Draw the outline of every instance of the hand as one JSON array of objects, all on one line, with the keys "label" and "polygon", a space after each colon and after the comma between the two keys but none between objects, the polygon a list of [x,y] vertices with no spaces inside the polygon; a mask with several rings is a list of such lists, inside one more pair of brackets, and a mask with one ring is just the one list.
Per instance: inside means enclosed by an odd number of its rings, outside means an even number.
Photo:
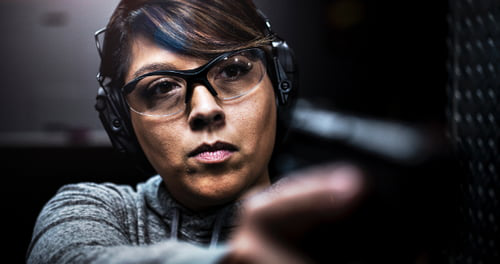
[{"label": "hand", "polygon": [[312,239],[309,235],[317,226],[333,225],[338,221],[347,216],[355,209],[365,192],[364,176],[360,170],[352,166],[342,165],[330,165],[296,173],[287,177],[273,186],[270,190],[256,195],[246,201],[240,221],[240,226],[229,243],[231,250],[230,254],[223,260],[223,264],[242,263],[249,264],[254,263],[265,264],[288,263],[292,264],[315,263],[314,250],[314,243],[322,243],[321,238],[316,236]]}]

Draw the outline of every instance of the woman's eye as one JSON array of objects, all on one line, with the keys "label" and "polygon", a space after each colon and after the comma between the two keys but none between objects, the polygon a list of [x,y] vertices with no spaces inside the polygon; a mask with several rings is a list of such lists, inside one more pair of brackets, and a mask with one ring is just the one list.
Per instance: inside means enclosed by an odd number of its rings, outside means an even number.
[{"label": "woman's eye", "polygon": [[236,80],[241,77],[247,74],[252,68],[252,64],[249,62],[237,62],[239,63],[234,63],[224,66],[220,71],[218,75],[218,79],[219,78],[227,80]]},{"label": "woman's eye", "polygon": [[152,97],[160,97],[165,96],[172,92],[182,87],[178,84],[173,82],[165,81],[161,81],[163,82],[157,82],[150,86],[147,90],[147,94]]}]

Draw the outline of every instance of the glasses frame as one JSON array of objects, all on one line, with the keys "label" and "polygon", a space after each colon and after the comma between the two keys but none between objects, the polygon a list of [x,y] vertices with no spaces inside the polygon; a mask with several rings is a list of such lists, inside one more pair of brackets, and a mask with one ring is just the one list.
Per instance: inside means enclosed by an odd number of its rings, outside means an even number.
[{"label": "glasses frame", "polygon": [[[225,59],[235,54],[247,51],[258,51],[260,59],[264,65],[264,74],[267,73],[267,55],[265,50],[260,47],[253,47],[251,48],[246,48],[224,53],[216,57],[205,64],[197,68],[189,70],[163,70],[150,72],[137,77],[125,84],[121,90],[125,98],[129,94],[135,89],[137,84],[143,79],[147,77],[161,75],[168,75],[181,78],[186,81],[186,93],[185,104],[187,105],[192,96],[195,83],[201,84],[206,87],[213,96],[218,98],[218,93],[210,83],[208,79],[208,73],[212,68],[212,66]],[[179,112],[163,115],[158,115],[146,114],[135,110],[129,105],[130,109],[139,114],[149,116],[156,116],[161,117],[174,115]],[[229,100],[238,98],[245,95],[253,89],[250,89],[249,91],[233,97],[227,98],[219,98],[222,100]]]},{"label": "glasses frame", "polygon": [[94,33],[95,43],[96,47],[98,51],[98,53],[101,59],[102,59],[102,50],[101,39],[100,41],[101,35],[102,35],[106,32],[107,28],[105,27],[98,30]]}]

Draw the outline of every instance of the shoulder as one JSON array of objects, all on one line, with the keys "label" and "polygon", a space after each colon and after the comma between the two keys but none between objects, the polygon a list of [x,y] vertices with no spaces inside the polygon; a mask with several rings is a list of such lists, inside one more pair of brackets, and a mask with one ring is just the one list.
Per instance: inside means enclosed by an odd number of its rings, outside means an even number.
[{"label": "shoulder", "polygon": [[45,205],[39,215],[34,231],[37,233],[38,229],[53,225],[55,223],[60,223],[80,221],[100,221],[113,222],[121,225],[125,225],[131,221],[136,216],[137,210],[142,210],[137,207],[144,206],[144,202],[145,190],[153,189],[153,186],[157,179],[154,177],[144,183],[139,184],[137,188],[142,190],[136,191],[132,186],[109,183],[92,183],[88,182],[64,185],[57,192]]},{"label": "shoulder", "polygon": [[97,183],[87,182],[63,185],[57,192],[56,195],[52,198],[51,202],[60,200],[71,201],[79,201],[83,200],[99,202],[103,205],[113,205],[117,203],[133,203],[135,200],[140,199],[149,192],[155,191],[161,183],[161,178],[158,176],[153,176],[146,181],[138,184],[136,188],[132,186],[112,183],[108,182],[104,183]]},{"label": "shoulder", "polygon": [[55,259],[63,256],[58,254],[79,254],[82,247],[97,244],[102,246],[125,245],[130,244],[134,234],[134,230],[139,201],[143,199],[131,186],[108,183],[79,183],[65,185],[48,201],[40,213],[36,222],[28,254],[33,259],[44,258]]},{"label": "shoulder", "polygon": [[79,183],[75,184],[69,184],[61,187],[53,198],[51,198],[43,210],[49,210],[76,207],[89,206],[99,207],[103,209],[108,209],[115,208],[118,206],[133,202],[136,197],[136,193],[131,186],[123,185],[119,185],[111,183]]},{"label": "shoulder", "polygon": [[39,216],[35,228],[35,234],[37,227],[45,227],[55,222],[59,223],[64,220],[70,222],[80,219],[101,218],[108,217],[113,214],[113,218],[121,218],[125,216],[127,204],[133,204],[137,194],[131,186],[112,184],[114,183],[77,183],[62,186],[52,198],[46,203]]},{"label": "shoulder", "polygon": [[80,221],[96,221],[114,223],[124,227],[134,221],[137,216],[137,211],[143,210],[145,197],[156,188],[158,180],[157,177],[152,177],[148,181],[138,184],[137,190],[131,186],[111,183],[92,183],[88,182],[64,185],[58,191],[46,204],[39,215],[35,229],[35,234],[38,227],[44,227],[56,223]]}]

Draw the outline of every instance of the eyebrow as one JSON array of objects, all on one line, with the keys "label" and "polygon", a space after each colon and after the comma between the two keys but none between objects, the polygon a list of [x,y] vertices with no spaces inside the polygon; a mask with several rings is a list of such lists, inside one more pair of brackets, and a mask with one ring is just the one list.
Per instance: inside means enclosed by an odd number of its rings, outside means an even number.
[{"label": "eyebrow", "polygon": [[168,63],[150,63],[152,64],[147,64],[141,67],[133,73],[131,80],[132,78],[132,80],[137,78],[145,74],[150,72],[164,70],[162,71],[171,70],[175,70],[177,69],[174,64]]}]

